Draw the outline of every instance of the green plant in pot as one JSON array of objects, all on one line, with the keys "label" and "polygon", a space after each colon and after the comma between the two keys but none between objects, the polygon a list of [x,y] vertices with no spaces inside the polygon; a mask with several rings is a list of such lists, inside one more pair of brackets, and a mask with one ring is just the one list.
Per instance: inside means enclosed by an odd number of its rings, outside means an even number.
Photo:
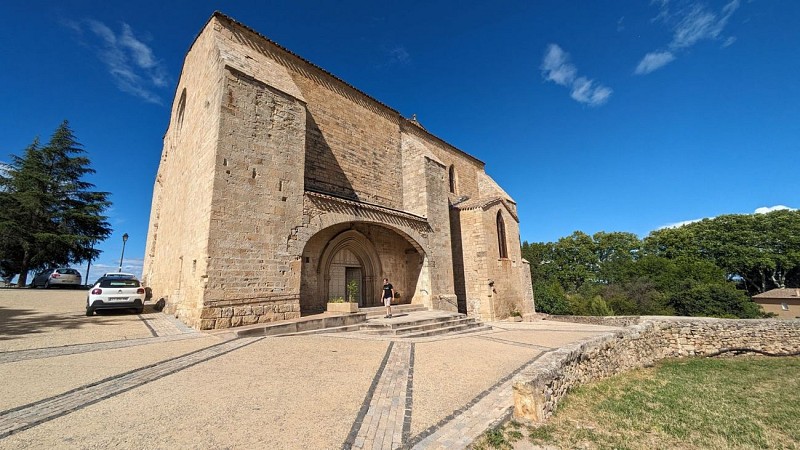
[{"label": "green plant in pot", "polygon": [[346,286],[348,296],[347,301],[353,303],[358,303],[359,283],[355,280],[350,280]]}]

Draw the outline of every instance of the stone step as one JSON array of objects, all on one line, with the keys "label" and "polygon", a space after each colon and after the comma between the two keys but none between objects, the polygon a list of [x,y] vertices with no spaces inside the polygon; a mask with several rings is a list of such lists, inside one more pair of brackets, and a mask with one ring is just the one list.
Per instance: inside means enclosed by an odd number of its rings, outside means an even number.
[{"label": "stone step", "polygon": [[368,318],[364,312],[344,315],[315,317],[305,317],[295,320],[253,325],[236,328],[231,331],[236,337],[261,336],[268,336],[287,335],[310,331],[319,331],[346,326],[357,326],[365,322]]},{"label": "stone step", "polygon": [[359,325],[344,325],[346,326],[333,327],[318,329],[304,331],[298,332],[292,332],[281,334],[273,335],[276,337],[299,336],[309,335],[324,334],[346,332],[354,332],[359,331]]},{"label": "stone step", "polygon": [[[361,331],[367,334],[390,335],[396,335],[398,336],[406,334],[438,329],[447,328],[457,325],[475,323],[475,318],[461,317],[456,316],[454,317],[445,317],[409,322],[394,324],[392,327],[386,326],[382,328],[374,328],[369,325],[361,325]],[[371,327],[366,329],[364,327]]]},{"label": "stone step", "polygon": [[388,330],[402,328],[410,326],[431,324],[445,322],[456,319],[467,317],[462,314],[453,314],[444,316],[424,318],[409,321],[387,322],[381,322],[373,321],[362,324],[361,329],[365,331],[370,330]]},{"label": "stone step", "polygon": [[446,335],[459,334],[464,334],[468,331],[486,331],[491,330],[491,327],[482,323],[476,322],[471,323],[461,324],[448,327],[438,328],[414,333],[404,334],[398,337],[406,338],[410,339],[415,338]]},{"label": "stone step", "polygon": [[[426,311],[427,309],[425,306],[416,304],[403,304],[399,305],[392,305],[392,310],[393,314],[405,313],[419,311]],[[385,307],[377,307],[359,308],[359,313],[366,313],[368,318],[379,317],[383,317],[386,313]]]}]

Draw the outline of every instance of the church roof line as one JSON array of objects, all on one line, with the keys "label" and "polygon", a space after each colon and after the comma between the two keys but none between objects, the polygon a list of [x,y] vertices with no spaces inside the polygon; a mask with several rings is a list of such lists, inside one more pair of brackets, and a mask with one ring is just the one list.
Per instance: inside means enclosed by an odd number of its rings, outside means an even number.
[{"label": "church roof line", "polygon": [[463,155],[483,166],[486,166],[483,161],[465,151],[458,148],[424,128],[416,119],[416,117],[406,118],[398,111],[321,67],[274,41],[250,27],[229,16],[222,12],[217,10],[211,16],[195,38],[187,51],[189,53],[197,40],[211,21],[215,18],[226,21],[235,26],[245,30],[255,35],[281,51],[319,71],[339,83],[354,91],[398,118],[400,121],[401,125],[415,125],[410,128],[406,126],[404,130],[415,129],[441,143],[454,151]]}]

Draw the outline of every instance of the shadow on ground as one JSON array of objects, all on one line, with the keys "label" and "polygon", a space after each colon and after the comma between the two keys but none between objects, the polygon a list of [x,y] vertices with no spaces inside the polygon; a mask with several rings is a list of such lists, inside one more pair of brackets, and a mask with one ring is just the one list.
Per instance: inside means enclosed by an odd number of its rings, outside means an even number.
[{"label": "shadow on ground", "polygon": [[[76,330],[87,326],[106,325],[117,325],[120,321],[111,320],[101,321],[93,321],[82,313],[72,313],[56,315],[52,314],[42,314],[32,309],[21,309],[5,308],[0,306],[0,340],[14,339],[21,336],[57,330]],[[131,314],[131,312],[123,311],[110,311],[103,315],[112,315]]]}]

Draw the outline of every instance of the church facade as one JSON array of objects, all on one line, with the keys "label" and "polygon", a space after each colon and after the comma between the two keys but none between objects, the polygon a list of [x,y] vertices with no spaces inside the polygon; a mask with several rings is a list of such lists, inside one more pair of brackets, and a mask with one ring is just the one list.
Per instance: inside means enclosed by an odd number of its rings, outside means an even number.
[{"label": "church facade", "polygon": [[213,329],[284,320],[324,311],[329,299],[352,296],[362,307],[379,306],[383,277],[394,285],[397,303],[420,304],[432,309],[459,311],[484,320],[503,319],[515,311],[528,314],[534,308],[529,266],[521,256],[517,204],[485,172],[484,163],[428,132],[416,119],[406,119],[398,112],[224,14],[214,13],[188,50],[177,88],[154,189],[142,279],[156,299],[165,299],[167,310],[195,328]]}]

